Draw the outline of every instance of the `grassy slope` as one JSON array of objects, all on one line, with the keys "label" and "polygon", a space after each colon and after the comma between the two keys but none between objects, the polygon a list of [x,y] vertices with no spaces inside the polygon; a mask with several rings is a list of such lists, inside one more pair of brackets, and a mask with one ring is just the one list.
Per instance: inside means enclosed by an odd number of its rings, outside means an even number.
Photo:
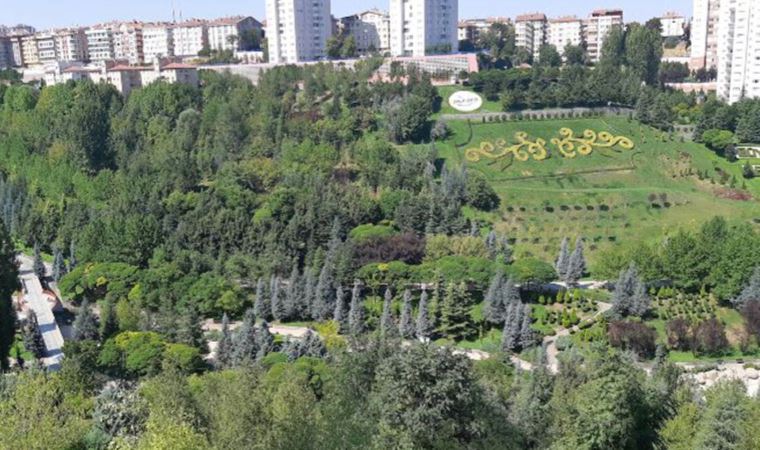
[{"label": "grassy slope", "polygon": [[[469,128],[466,122],[452,122],[453,137],[437,146],[443,158],[484,173],[502,199],[502,205],[497,212],[487,214],[473,211],[467,213],[495,222],[497,229],[516,239],[517,256],[536,256],[549,260],[553,259],[563,236],[583,236],[591,241],[588,250],[592,265],[599,250],[625,242],[656,242],[681,227],[693,229],[714,215],[723,215],[736,222],[749,222],[760,217],[760,201],[729,201],[715,196],[717,186],[684,173],[689,169],[707,171],[717,180],[715,168],[720,168],[735,176],[741,186],[741,163],[728,163],[699,144],[667,140],[663,142],[661,132],[623,118],[594,118],[478,124],[473,124],[474,136],[468,144]],[[514,132],[525,131],[533,138],[540,137],[548,141],[557,136],[560,127],[570,127],[579,135],[586,128],[627,136],[635,142],[634,150],[603,151],[595,150],[591,155],[565,159],[548,143],[552,156],[544,161],[515,162],[507,168],[501,168],[502,159],[496,165],[485,159],[475,163],[467,161],[464,156],[465,149],[479,146],[481,141],[502,138],[514,143]],[[672,207],[659,209],[650,207],[649,195],[665,193]],[[747,188],[757,200],[760,196],[760,179],[746,181]],[[610,206],[610,211],[598,210],[601,204]],[[596,173],[578,175],[579,171],[600,171]],[[603,172],[628,167],[628,170]],[[547,212],[546,206],[554,208],[554,212]],[[570,211],[561,211],[563,204]]]},{"label": "grassy slope", "polygon": [[[443,100],[442,101],[441,114],[461,114],[461,112],[454,109],[448,104],[448,99],[455,92],[464,90],[465,91],[473,92],[471,88],[459,86],[438,86],[438,91]],[[500,103],[487,100],[483,97],[483,106],[474,113],[483,112],[502,112],[503,109]]]}]

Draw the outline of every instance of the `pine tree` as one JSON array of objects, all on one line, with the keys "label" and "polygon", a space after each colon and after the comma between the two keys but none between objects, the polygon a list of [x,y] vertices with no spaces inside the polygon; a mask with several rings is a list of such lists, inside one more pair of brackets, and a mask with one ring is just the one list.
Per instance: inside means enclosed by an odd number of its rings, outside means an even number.
[{"label": "pine tree", "polygon": [[66,274],[66,266],[64,258],[62,252],[56,247],[54,250],[54,259],[52,269],[52,277],[55,282],[59,282],[62,277]]},{"label": "pine tree", "polygon": [[649,306],[649,300],[646,294],[646,288],[638,276],[638,271],[632,262],[629,267],[621,272],[615,287],[612,299],[613,306],[612,310],[617,316],[638,315],[645,313]]},{"label": "pine tree", "polygon": [[512,249],[509,243],[509,239],[505,236],[500,236],[498,243],[498,255],[497,260],[506,264],[510,264],[512,261]]},{"label": "pine tree", "polygon": [[526,349],[532,347],[535,343],[535,336],[533,331],[531,327],[531,310],[530,305],[525,305],[524,308],[523,317],[520,330],[520,337],[519,344],[522,349]]},{"label": "pine tree", "polygon": [[257,330],[255,335],[256,337],[256,346],[257,348],[256,361],[261,361],[266,355],[274,350],[274,338],[270,331],[268,322],[264,321]]},{"label": "pine tree", "polygon": [[457,341],[465,338],[469,332],[471,319],[469,311],[469,294],[465,283],[462,282],[458,285],[450,283],[446,290],[441,310],[441,322],[439,328],[439,332],[448,339]]},{"label": "pine tree", "polygon": [[576,246],[567,263],[567,269],[564,274],[564,278],[563,280],[568,286],[576,284],[583,276],[586,270],[586,263],[584,255],[583,242],[581,238],[576,239]]},{"label": "pine tree", "polygon": [[272,276],[270,282],[270,300],[272,315],[273,318],[278,321],[284,321],[287,317],[287,310],[281,287],[281,281],[278,277]]},{"label": "pine tree", "polygon": [[497,233],[493,230],[491,230],[486,237],[485,242],[486,248],[488,252],[490,259],[496,259],[498,252]]},{"label": "pine tree", "polygon": [[315,301],[317,280],[315,276],[314,271],[311,267],[307,267],[304,271],[303,282],[304,298],[302,302],[302,315],[301,319],[309,319],[313,317],[314,313],[313,313]]},{"label": "pine tree", "polygon": [[504,323],[501,345],[502,347],[502,352],[506,353],[510,353],[516,350],[518,346],[518,342],[514,341],[514,336],[511,327],[512,325],[508,319]]},{"label": "pine tree", "polygon": [[391,337],[396,334],[394,332],[396,329],[394,322],[393,324],[393,319],[391,310],[392,302],[392,294],[389,286],[385,291],[384,297],[383,308],[380,324],[380,333],[381,337],[386,338]]},{"label": "pine tree", "polygon": [[631,307],[629,311],[631,315],[642,317],[650,310],[651,300],[647,291],[646,284],[641,279],[637,279],[631,300]]},{"label": "pine tree", "polygon": [[731,301],[735,308],[741,310],[749,301],[760,301],[760,265],[754,269],[753,273],[747,283],[738,296],[731,300]]},{"label": "pine tree", "polygon": [[183,310],[177,322],[176,341],[199,349],[205,353],[207,345],[202,327],[201,320],[196,307],[192,304],[187,304]]},{"label": "pine tree", "polygon": [[334,309],[334,305],[333,292],[334,292],[331,262],[326,261],[321,269],[316,289],[312,311],[312,316],[314,320],[320,321],[328,319],[330,314]]},{"label": "pine tree", "polygon": [[16,255],[13,244],[4,223],[0,218],[0,371],[4,371],[8,369],[8,357],[15,338],[17,317],[12,300],[13,293],[20,288],[18,278],[18,272],[16,262]]},{"label": "pine tree", "polygon": [[255,360],[258,350],[256,339],[256,330],[255,326],[256,318],[252,309],[248,309],[244,315],[243,322],[234,334],[232,341],[232,359],[233,365],[241,365],[251,363]]},{"label": "pine tree", "polygon": [[406,289],[404,293],[402,311],[399,327],[399,332],[402,338],[407,339],[411,339],[415,333],[415,329],[412,318],[412,296],[410,290]]},{"label": "pine tree", "polygon": [[428,296],[427,291],[423,290],[421,294],[420,299],[416,324],[416,335],[418,339],[425,341],[429,339],[433,330],[433,324],[431,323],[428,305]]},{"label": "pine tree", "polygon": [[71,241],[69,248],[69,256],[67,272],[70,272],[76,268],[78,264],[78,259],[77,261],[75,250],[76,250],[74,241]]},{"label": "pine tree", "polygon": [[226,313],[223,316],[222,323],[221,338],[217,344],[215,360],[216,360],[216,365],[220,368],[226,368],[231,366],[233,359],[232,352],[233,354],[233,344],[229,324],[229,318]]},{"label": "pine tree", "polygon": [[569,248],[569,240],[566,236],[562,241],[560,251],[555,263],[555,269],[560,280],[566,280],[566,273],[568,269],[570,256],[568,246]]},{"label": "pine tree", "polygon": [[90,340],[97,341],[99,338],[99,329],[97,321],[94,314],[90,308],[89,300],[85,299],[80,306],[80,310],[73,323],[73,332],[72,336],[75,341]]},{"label": "pine tree", "polygon": [[348,332],[348,322],[346,313],[345,294],[342,286],[338,286],[336,290],[336,303],[334,312],[333,317],[338,324],[340,332]]},{"label": "pine tree", "polygon": [[270,310],[270,302],[268,298],[266,298],[265,285],[263,279],[259,278],[257,282],[254,307],[254,312],[256,316],[266,320],[271,317]]},{"label": "pine tree", "polygon": [[23,330],[23,341],[25,349],[33,354],[37,359],[42,358],[45,354],[45,346],[37,317],[34,311],[30,310],[27,317],[26,323]]},{"label": "pine tree", "polygon": [[302,286],[302,282],[297,263],[295,264],[291,272],[285,296],[284,307],[286,320],[296,320],[300,315],[300,305],[303,294],[301,290]]},{"label": "pine tree", "polygon": [[483,313],[487,321],[496,324],[503,323],[505,309],[503,292],[505,288],[505,282],[504,275],[502,270],[498,270],[492,278],[484,298],[485,303]]},{"label": "pine tree", "polygon": [[34,254],[33,269],[34,273],[39,279],[42,284],[46,276],[46,269],[42,258],[40,249],[39,244],[35,244],[34,249]]},{"label": "pine tree", "polygon": [[351,335],[356,336],[360,335],[364,330],[364,306],[361,297],[361,287],[359,281],[355,281],[353,289],[349,312],[349,331]]}]

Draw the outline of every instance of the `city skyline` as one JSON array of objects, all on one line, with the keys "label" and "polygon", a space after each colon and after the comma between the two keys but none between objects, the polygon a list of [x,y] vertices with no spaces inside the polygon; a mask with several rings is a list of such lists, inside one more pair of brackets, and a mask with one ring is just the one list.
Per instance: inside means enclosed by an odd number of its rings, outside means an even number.
[{"label": "city skyline", "polygon": [[[60,1],[44,0],[42,9],[38,6],[18,4],[3,13],[2,24],[9,25],[24,23],[39,29],[87,25],[118,20],[168,21],[172,19],[172,0],[157,1],[138,0],[122,4],[103,3],[92,0],[66,0]],[[662,3],[651,0],[599,0],[589,3],[577,5],[557,0],[536,0],[527,5],[515,2],[494,7],[491,0],[467,0],[459,3],[459,19],[493,16],[514,17],[519,14],[540,11],[551,17],[570,15],[585,17],[594,9],[605,8],[619,8],[624,10],[626,21],[643,21],[663,14],[672,10],[690,17],[692,0],[673,0],[663,7]],[[222,2],[209,2],[201,0],[175,0],[176,18],[181,11],[183,18],[208,18],[235,15],[249,15],[265,20],[265,6],[263,0],[257,0],[253,5],[251,1],[233,0]],[[374,7],[387,10],[389,2],[380,0],[332,0],[332,13],[336,18],[360,12]],[[45,11],[44,15],[39,14],[41,10]]]}]

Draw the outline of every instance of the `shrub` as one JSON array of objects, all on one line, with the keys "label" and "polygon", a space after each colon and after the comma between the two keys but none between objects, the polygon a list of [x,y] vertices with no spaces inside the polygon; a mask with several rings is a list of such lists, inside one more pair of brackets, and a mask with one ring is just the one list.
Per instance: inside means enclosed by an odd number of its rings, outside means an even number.
[{"label": "shrub", "polygon": [[436,235],[426,238],[425,260],[436,260],[448,256],[459,256],[483,258],[488,258],[488,251],[484,240],[478,237],[466,236],[457,236]]},{"label": "shrub", "polygon": [[485,211],[491,211],[499,207],[500,200],[493,187],[489,184],[484,175],[478,172],[470,172],[467,177],[466,186],[466,196],[468,204],[478,209]]},{"label": "shrub", "polygon": [[700,323],[696,328],[694,332],[693,351],[698,354],[707,355],[719,355],[725,352],[729,345],[727,340],[723,323],[714,317]]},{"label": "shrub", "polygon": [[666,325],[666,336],[667,334],[668,347],[675,350],[688,350],[691,346],[691,333],[690,324],[685,318],[676,318],[669,321]]},{"label": "shrub", "polygon": [[369,238],[355,246],[354,259],[357,266],[363,266],[372,262],[402,261],[409,264],[417,264],[421,262],[424,256],[425,250],[425,238],[409,232],[403,234],[386,237],[377,237]]},{"label": "shrub", "polygon": [[621,321],[614,321],[609,324],[608,331],[608,336],[610,345],[625,350],[629,350],[634,352],[640,356],[649,358],[654,356],[655,349],[656,331],[652,328],[645,325],[639,322]]},{"label": "shrub", "polygon": [[517,261],[506,269],[508,274],[514,276],[517,282],[524,283],[548,283],[556,279],[557,275],[552,265],[534,258],[525,258]]},{"label": "shrub", "polygon": [[363,241],[375,238],[387,238],[399,234],[392,226],[381,225],[365,224],[356,227],[349,232],[349,237],[355,241]]}]

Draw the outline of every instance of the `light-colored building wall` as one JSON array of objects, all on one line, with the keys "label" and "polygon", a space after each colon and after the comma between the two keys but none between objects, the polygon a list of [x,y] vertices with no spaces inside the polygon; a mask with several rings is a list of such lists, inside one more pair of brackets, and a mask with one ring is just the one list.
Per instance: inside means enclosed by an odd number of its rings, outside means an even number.
[{"label": "light-colored building wall", "polygon": [[547,35],[548,23],[545,15],[538,13],[520,15],[517,17],[515,23],[516,45],[526,49],[532,53],[535,59],[538,57],[541,46],[547,43]]},{"label": "light-colored building wall", "polygon": [[252,17],[237,16],[237,17],[224,18],[213,20],[208,23],[208,39],[210,49],[218,51],[228,50],[233,51],[242,50],[242,44],[240,38],[241,34],[252,31],[261,34],[262,24]]},{"label": "light-colored building wall", "polygon": [[608,34],[613,27],[622,27],[624,24],[622,10],[595,10],[591,15],[586,22],[584,39],[587,45],[587,53],[591,62],[597,63],[601,56],[601,51]]},{"label": "light-colored building wall", "polygon": [[565,17],[556,19],[549,20],[548,31],[548,43],[556,48],[562,56],[564,53],[564,49],[568,44],[578,46],[583,44],[583,21],[576,17]]},{"label": "light-colored building wall", "polygon": [[458,0],[390,0],[390,48],[392,56],[423,56],[435,53],[450,53],[458,51]]},{"label": "light-colored building wall", "polygon": [[367,52],[371,50],[383,52],[389,51],[390,47],[390,18],[387,12],[376,10],[369,10],[362,13],[352,16],[345,17],[340,20],[339,28],[346,34],[353,36],[357,46],[357,50],[362,53]]},{"label": "light-colored building wall", "polygon": [[659,18],[663,37],[678,37],[683,36],[686,19],[681,15],[674,12],[669,12]]},{"label": "light-colored building wall", "polygon": [[718,20],[721,0],[694,0],[693,5],[693,16],[691,24],[691,60],[690,69],[695,70],[703,68],[708,68],[717,67],[718,61],[717,43],[718,41]]},{"label": "light-colored building wall", "polygon": [[145,62],[144,51],[144,45],[143,24],[140,22],[125,22],[112,24],[112,28],[114,55],[115,59],[128,61],[131,64],[141,64]]},{"label": "light-colored building wall", "polygon": [[158,57],[167,57],[174,56],[174,48],[173,27],[169,24],[146,24],[143,29],[143,52],[145,61],[151,62]]},{"label": "light-colored building wall", "polygon": [[270,62],[277,63],[291,63],[323,59],[326,55],[326,44],[333,31],[333,21],[330,13],[331,5],[330,0],[266,0],[266,14],[267,18],[266,31]]},{"label": "light-colored building wall", "polygon": [[209,48],[208,39],[208,30],[205,22],[197,20],[193,20],[177,24],[174,28],[173,32],[174,44],[174,52],[175,56],[184,57],[196,57],[203,50]]},{"label": "light-colored building wall", "polygon": [[85,32],[87,43],[87,51],[90,61],[103,61],[115,59],[113,33],[110,27],[101,25],[89,28]]},{"label": "light-colored building wall", "polygon": [[9,68],[13,67],[12,47],[10,38],[4,36],[0,36],[0,70]]},{"label": "light-colored building wall", "polygon": [[721,0],[720,13],[718,23],[718,73],[717,92],[719,97],[731,103],[737,102],[743,98],[760,98],[760,31],[760,2],[753,0]]},{"label": "light-colored building wall", "polygon": [[37,47],[37,41],[34,35],[24,36],[21,40],[22,54],[22,58],[25,66],[29,66],[36,65],[40,63],[38,50]]},{"label": "light-colored building wall", "polygon": [[69,62],[78,61],[82,62],[88,60],[87,47],[87,41],[84,29],[80,28],[66,29],[56,30],[54,35],[55,39],[55,44],[58,61]]},{"label": "light-colored building wall", "polygon": [[55,36],[51,33],[45,32],[43,33],[38,33],[34,36],[37,43],[38,60],[40,64],[45,64],[57,61],[58,57],[56,50],[56,43]]}]

